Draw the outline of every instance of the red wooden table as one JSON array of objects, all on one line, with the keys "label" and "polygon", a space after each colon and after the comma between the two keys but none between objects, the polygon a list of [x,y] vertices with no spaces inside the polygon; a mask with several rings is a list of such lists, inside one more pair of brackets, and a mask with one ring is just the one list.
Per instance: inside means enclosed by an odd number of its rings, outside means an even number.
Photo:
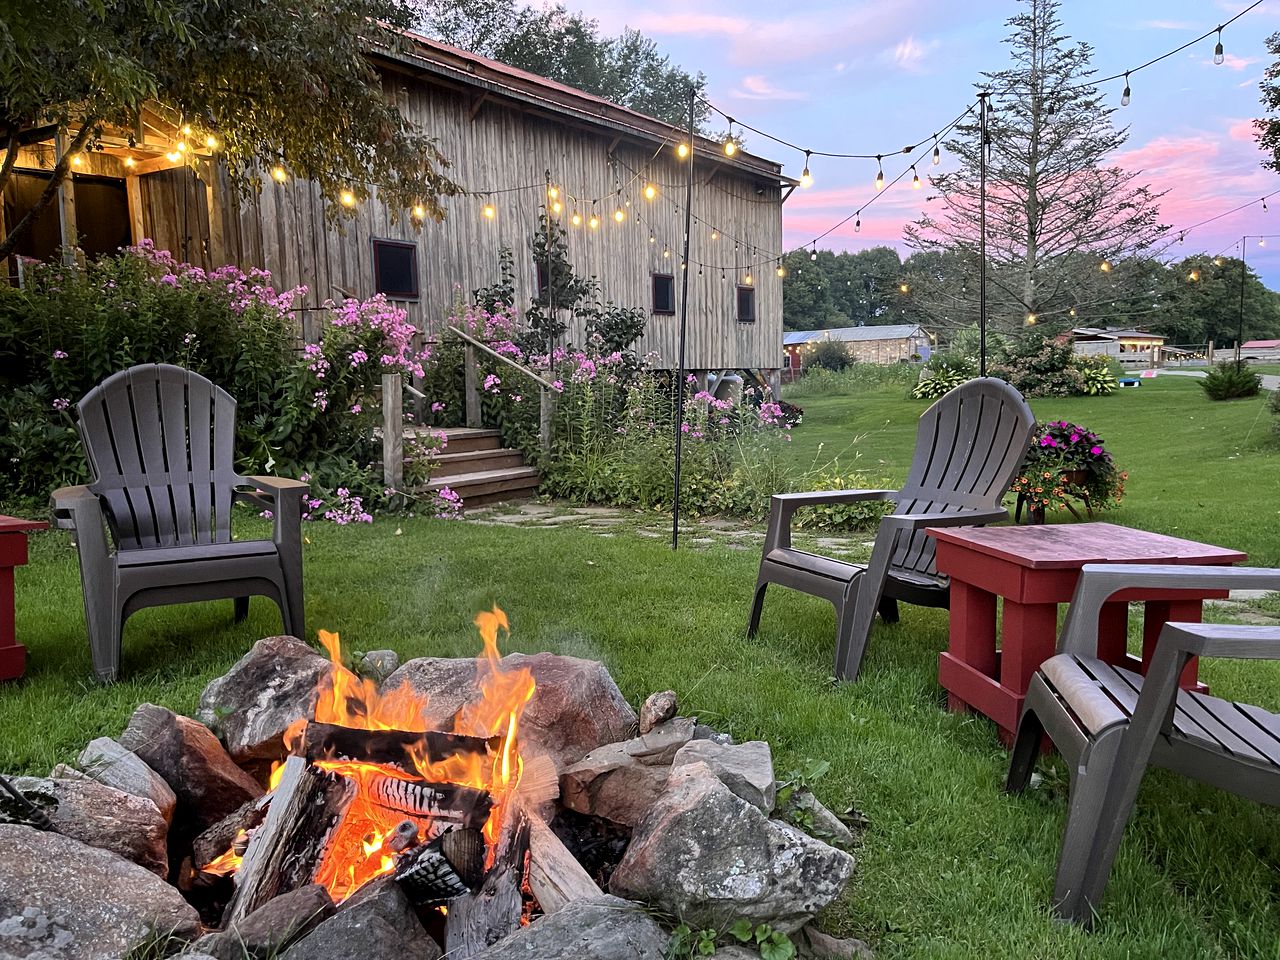
[{"label": "red wooden table", "polygon": [[[926,533],[936,540],[936,568],[951,578],[949,647],[939,658],[939,682],[948,692],[948,708],[958,712],[970,706],[996,722],[1006,743],[1015,731],[1029,682],[1038,666],[1056,652],[1058,604],[1070,601],[1083,564],[1124,562],[1230,565],[1247,559],[1243,552],[1104,523],[929,529]],[[1103,606],[1099,626],[1099,657],[1109,663],[1144,672],[1165,622],[1200,622],[1202,600],[1226,598],[1227,590],[1125,590]],[[1129,601],[1145,601],[1142,661],[1126,652]],[[1183,676],[1183,685],[1195,685],[1197,664],[1193,657]],[[999,651],[996,626],[997,598],[1003,598]]]},{"label": "red wooden table", "polygon": [[16,679],[22,676],[25,668],[25,647],[17,643],[15,633],[15,609],[14,568],[28,562],[27,535],[32,531],[47,529],[48,523],[40,521],[31,521],[0,515],[0,680]]}]

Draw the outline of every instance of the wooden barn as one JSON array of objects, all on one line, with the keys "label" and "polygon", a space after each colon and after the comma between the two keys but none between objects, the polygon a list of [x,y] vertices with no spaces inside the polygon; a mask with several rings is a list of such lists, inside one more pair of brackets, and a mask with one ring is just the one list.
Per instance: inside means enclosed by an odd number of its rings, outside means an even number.
[{"label": "wooden barn", "polygon": [[[576,272],[599,277],[604,298],[649,311],[647,331],[637,351],[658,353],[667,367],[676,362],[686,165],[674,151],[683,134],[670,125],[565,86],[425,38],[415,38],[408,54],[371,54],[387,90],[407,117],[436,139],[452,166],[445,172],[468,192],[445,200],[447,219],[418,225],[407,210],[388,209],[375,199],[357,206],[341,231],[325,221],[325,201],[314,184],[264,169],[260,194],[237,203],[217,158],[217,131],[181,130],[149,110],[136,131],[113,131],[100,150],[76,157],[73,177],[24,241],[20,254],[45,259],[73,244],[90,257],[145,238],[204,268],[227,263],[268,269],[278,287],[307,286],[307,309],[346,292],[364,298],[380,292],[403,304],[420,329],[438,330],[462,295],[498,280],[500,248],[513,250],[518,304],[529,303],[536,279],[531,243],[542,207],[558,202]],[[695,139],[687,367],[707,372],[740,369],[776,373],[782,362],[781,202],[795,186],[777,164],[741,150],[727,158],[718,142]],[[0,232],[22,216],[38,196],[72,131],[29,130],[17,157],[18,172],[5,192]],[[570,330],[568,339],[581,343],[583,331]],[[548,199],[548,174],[557,199]]]},{"label": "wooden barn", "polygon": [[889,324],[788,332],[784,334],[784,367],[783,378],[788,381],[798,377],[811,362],[814,352],[822,342],[842,343],[850,360],[862,363],[888,364],[902,362],[916,362],[929,358],[932,348],[932,336],[918,324]]}]

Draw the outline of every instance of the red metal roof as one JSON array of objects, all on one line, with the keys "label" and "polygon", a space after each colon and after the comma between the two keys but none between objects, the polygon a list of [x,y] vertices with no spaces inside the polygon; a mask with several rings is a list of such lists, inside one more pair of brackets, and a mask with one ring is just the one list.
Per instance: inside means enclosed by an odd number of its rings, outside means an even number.
[{"label": "red metal roof", "polygon": [[1269,349],[1280,348],[1280,339],[1272,339],[1268,340],[1255,340],[1246,342],[1242,345],[1241,349]]}]

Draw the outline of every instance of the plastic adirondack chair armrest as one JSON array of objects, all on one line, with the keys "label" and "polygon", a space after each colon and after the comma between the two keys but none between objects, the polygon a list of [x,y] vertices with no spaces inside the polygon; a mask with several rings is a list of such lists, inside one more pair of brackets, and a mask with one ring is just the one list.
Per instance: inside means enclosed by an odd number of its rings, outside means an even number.
[{"label": "plastic adirondack chair armrest", "polygon": [[96,494],[92,493],[87,485],[75,485],[56,489],[50,496],[50,501],[53,523],[59,529],[73,530],[77,528],[79,519],[95,519],[100,523],[102,519],[101,504]]},{"label": "plastic adirondack chair armrest", "polygon": [[804,506],[830,504],[849,503],[867,500],[887,500],[897,498],[898,490],[861,489],[855,490],[815,491],[780,494],[774,494],[770,500],[788,506],[793,509]]},{"label": "plastic adirondack chair armrest", "polygon": [[1165,623],[1160,635],[1154,656],[1165,649],[1192,656],[1243,659],[1280,659],[1280,626],[1263,625],[1190,623]]},{"label": "plastic adirondack chair armrest", "polygon": [[889,514],[882,518],[882,522],[903,529],[916,530],[929,527],[948,527],[980,525],[1002,521],[1008,518],[1008,511],[1002,508],[966,510],[957,512],[913,514]]}]

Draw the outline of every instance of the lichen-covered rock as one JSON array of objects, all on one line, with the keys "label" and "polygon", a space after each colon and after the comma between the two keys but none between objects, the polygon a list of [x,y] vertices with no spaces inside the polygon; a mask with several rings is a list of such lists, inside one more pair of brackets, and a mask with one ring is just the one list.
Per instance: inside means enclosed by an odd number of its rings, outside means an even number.
[{"label": "lichen-covered rock", "polygon": [[76,760],[83,774],[103,784],[133,795],[151,800],[167,822],[171,824],[177,798],[167,783],[138,756],[110,738],[101,737],[89,742]]},{"label": "lichen-covered rock", "polygon": [[735,794],[768,814],[773,810],[776,792],[770,746],[765,741],[751,741],[736,745],[724,744],[708,739],[696,739],[683,746],[672,763],[676,767],[697,763],[706,763],[719,779]]},{"label": "lichen-covered rock", "polygon": [[250,775],[236,765],[210,730],[196,721],[152,704],[143,704],[137,708],[119,739],[120,744],[134,753],[166,781],[177,797],[176,825],[190,835],[196,834],[234,811],[247,801],[262,795],[263,789]]},{"label": "lichen-covered rock", "polygon": [[130,794],[87,778],[60,779],[22,777],[14,780],[15,787],[45,811],[57,832],[92,846],[111,851],[162,877],[166,877],[168,865],[166,843],[168,827],[160,812],[150,800]]},{"label": "lichen-covered rock", "polygon": [[220,736],[233,760],[261,776],[268,772],[272,762],[283,759],[286,751],[283,739],[286,730],[297,721],[312,716],[317,688],[329,677],[332,666],[327,658],[302,641],[287,635],[260,639],[226,674],[207,685],[201,695],[197,718]]},{"label": "lichen-covered rock", "polygon": [[808,952],[818,960],[874,960],[874,952],[869,945],[858,939],[834,937],[817,930],[810,925],[804,928],[804,934],[808,947]]},{"label": "lichen-covered rock", "polygon": [[490,947],[473,956],[472,960],[664,960],[669,938],[651,917],[635,904],[610,896],[572,902],[555,913],[541,917]]},{"label": "lichen-covered rock", "polygon": [[639,731],[642,735],[648,733],[655,727],[675,717],[678,709],[677,697],[674,691],[667,690],[650,694],[643,703],[639,715]]},{"label": "lichen-covered rock", "polygon": [[758,808],[733,794],[704,762],[673,768],[666,793],[660,797],[634,832],[626,853],[610,879],[611,893],[647,903],[696,927],[726,928],[742,917],[753,924],[766,923],[783,932],[792,933],[839,896],[854,870],[854,858],[790,826],[768,818]]},{"label": "lichen-covered rock", "polygon": [[441,950],[422,925],[408,899],[392,877],[384,877],[367,884],[341,905],[336,912],[286,951],[281,960],[330,960],[348,957],[388,958],[392,960],[440,960]]},{"label": "lichen-covered rock", "polygon": [[688,718],[676,718],[654,728],[646,735],[597,748],[564,771],[560,779],[561,800],[565,807],[580,813],[602,817],[632,827],[643,819],[649,808],[665,789],[671,763],[682,747],[689,743],[695,722]]},{"label": "lichen-covered rock", "polygon": [[[632,737],[638,718],[600,662],[546,653],[532,655],[510,654],[501,660],[502,670],[529,669],[537,688],[522,717],[520,730],[522,746],[533,752],[546,753],[561,771],[599,746]],[[418,658],[406,662],[382,684],[384,693],[407,683],[414,693],[428,700],[424,712],[432,726],[448,730],[452,720],[465,705],[480,697],[475,659]]]},{"label": "lichen-covered rock", "polygon": [[830,843],[846,848],[852,847],[855,839],[853,832],[838,816],[821,803],[808,787],[797,787],[790,794],[785,805],[778,812],[780,816],[802,827],[811,835]]},{"label": "lichen-covered rock", "polygon": [[0,935],[0,957],[35,958],[42,960],[100,960],[105,957],[121,957],[157,929],[186,940],[198,933],[197,912],[183,900],[179,892],[146,869],[104,849],[89,846],[68,836],[17,825],[0,824]]},{"label": "lichen-covered rock", "polygon": [[388,649],[365,652],[360,664],[360,673],[378,683],[383,682],[401,666],[400,656],[396,651]]}]

